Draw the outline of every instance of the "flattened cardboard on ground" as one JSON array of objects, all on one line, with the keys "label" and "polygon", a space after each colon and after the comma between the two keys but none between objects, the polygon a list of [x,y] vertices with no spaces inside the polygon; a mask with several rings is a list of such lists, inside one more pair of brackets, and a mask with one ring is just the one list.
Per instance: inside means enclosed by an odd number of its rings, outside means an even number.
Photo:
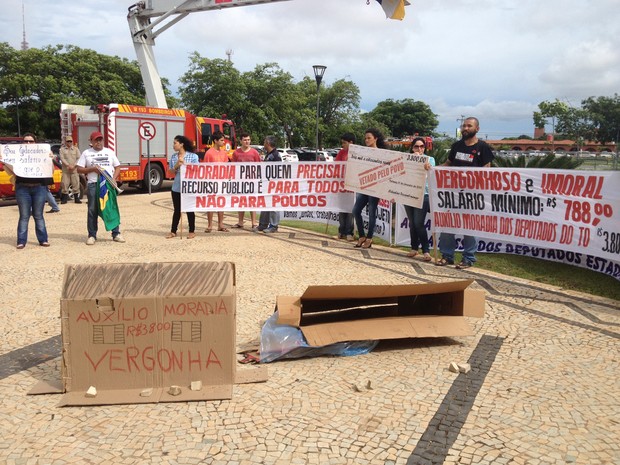
[{"label": "flattened cardboard on ground", "polygon": [[[61,304],[63,355],[62,372],[65,394],[60,405],[89,405],[191,401],[198,400],[231,399],[236,374],[235,271],[234,264],[226,262],[154,263],[83,265],[66,265]],[[168,391],[173,384],[181,387],[180,395],[172,395]],[[85,392],[92,386],[97,389],[96,397],[85,397]],[[202,390],[191,391],[190,384],[201,380]]]},{"label": "flattened cardboard on ground", "polygon": [[480,317],[484,316],[485,300],[484,290],[470,289],[473,279],[440,283],[397,285],[381,285],[309,286],[301,297],[277,296],[278,324],[290,325],[299,327],[310,346],[322,346],[339,342],[369,340],[427,337],[450,337],[472,335],[471,329],[464,317]]}]

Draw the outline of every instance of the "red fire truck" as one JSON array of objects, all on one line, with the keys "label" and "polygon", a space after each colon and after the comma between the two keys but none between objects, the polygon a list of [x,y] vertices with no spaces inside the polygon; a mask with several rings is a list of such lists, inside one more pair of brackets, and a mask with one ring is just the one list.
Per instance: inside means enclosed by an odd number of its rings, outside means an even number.
[{"label": "red fire truck", "polygon": [[236,147],[235,126],[231,120],[200,117],[196,116],[186,110],[149,107],[114,103],[114,104],[92,106],[62,104],[60,113],[61,121],[61,131],[63,139],[68,135],[72,136],[75,143],[82,152],[89,147],[89,137],[91,132],[97,130],[103,133],[105,146],[114,151],[121,164],[121,181],[148,190],[150,181],[151,192],[160,188],[164,179],[174,179],[174,173],[168,171],[168,159],[173,154],[172,143],[175,135],[186,135],[195,145],[195,152],[201,157],[211,144],[211,135],[218,130],[226,135],[226,147],[230,154]]}]

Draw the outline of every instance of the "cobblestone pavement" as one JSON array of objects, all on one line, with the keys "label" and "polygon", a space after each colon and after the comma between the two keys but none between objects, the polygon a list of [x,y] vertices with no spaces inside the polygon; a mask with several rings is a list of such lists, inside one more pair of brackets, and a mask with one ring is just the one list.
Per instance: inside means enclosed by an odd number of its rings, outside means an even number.
[{"label": "cobblestone pavement", "polygon": [[[241,230],[204,234],[205,218],[199,216],[196,240],[164,239],[171,220],[170,193],[163,192],[150,195],[124,194],[119,198],[126,244],[114,243],[102,230],[95,246],[86,246],[86,205],[64,204],[60,213],[46,216],[51,248],[38,247],[31,222],[29,246],[20,251],[15,249],[17,206],[0,206],[0,247],[5,264],[0,277],[4,337],[0,341],[0,463],[13,464],[300,464],[532,464],[620,464],[620,384],[618,380],[620,325],[619,303],[474,269],[464,271],[442,268],[406,258],[403,252],[377,247],[364,251],[324,236],[283,227],[276,234],[268,235]],[[470,321],[476,335],[469,337],[383,341],[371,354],[349,357],[319,357],[269,363],[269,379],[266,383],[235,385],[233,400],[203,402],[59,408],[57,395],[26,396],[38,380],[60,378],[60,337],[59,304],[64,264],[159,261],[181,260],[235,261],[237,280],[237,345],[259,338],[260,324],[273,312],[276,294],[298,295],[310,284],[392,284],[433,282],[472,277],[487,293],[486,317]],[[451,362],[471,362],[472,372],[456,374],[447,369]],[[234,224],[236,215],[227,216],[228,224]]]}]

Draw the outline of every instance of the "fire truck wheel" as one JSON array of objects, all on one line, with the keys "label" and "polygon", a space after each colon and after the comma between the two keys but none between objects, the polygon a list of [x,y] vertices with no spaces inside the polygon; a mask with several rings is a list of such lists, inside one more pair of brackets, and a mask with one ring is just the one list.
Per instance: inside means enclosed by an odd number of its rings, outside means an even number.
[{"label": "fire truck wheel", "polygon": [[151,191],[156,191],[160,189],[163,183],[164,178],[164,174],[162,168],[158,165],[152,163],[150,170],[149,176],[146,176],[143,182],[143,189],[148,192],[150,181],[151,187]]}]

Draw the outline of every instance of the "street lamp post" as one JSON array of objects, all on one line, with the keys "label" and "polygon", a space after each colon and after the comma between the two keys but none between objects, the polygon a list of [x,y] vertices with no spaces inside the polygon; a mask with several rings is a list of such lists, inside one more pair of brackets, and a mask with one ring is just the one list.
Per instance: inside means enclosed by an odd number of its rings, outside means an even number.
[{"label": "street lamp post", "polygon": [[320,89],[320,85],[327,66],[319,65],[313,65],[314,73],[317,85],[317,98],[316,121],[316,141],[315,158],[318,162],[319,137],[319,114],[320,92],[319,94]]}]

